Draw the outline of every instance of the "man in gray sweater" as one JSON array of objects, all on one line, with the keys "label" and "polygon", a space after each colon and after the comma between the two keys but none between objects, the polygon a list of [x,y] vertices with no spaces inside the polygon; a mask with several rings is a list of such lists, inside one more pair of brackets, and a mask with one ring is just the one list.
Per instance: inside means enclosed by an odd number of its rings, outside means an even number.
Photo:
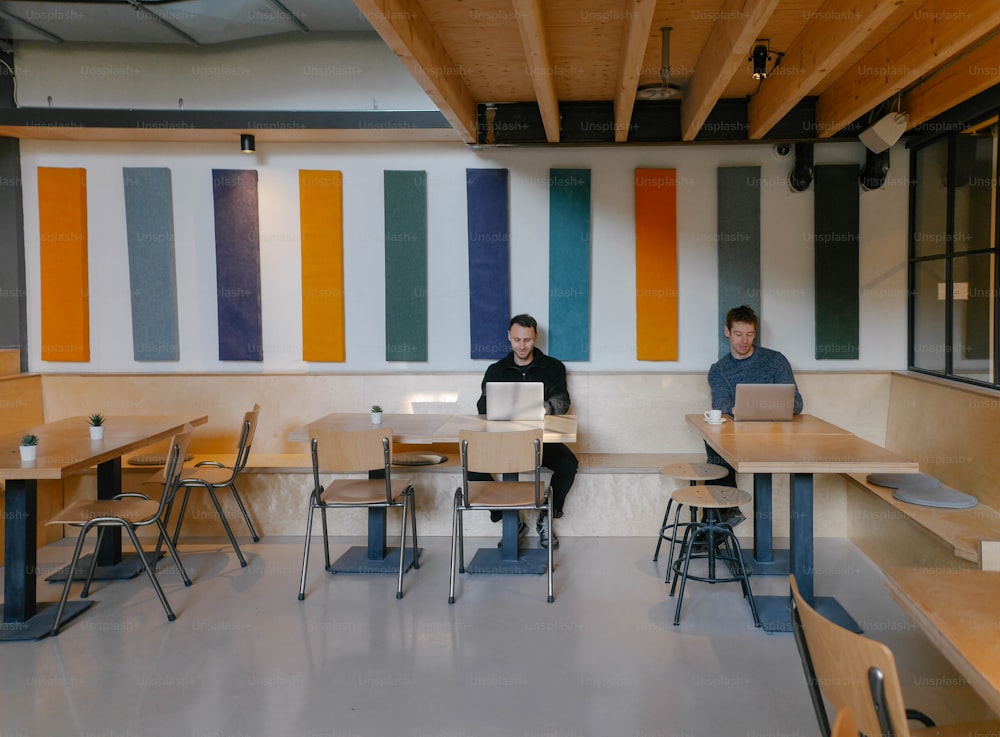
[{"label": "man in gray sweater", "polygon": [[[751,307],[743,305],[731,309],[727,312],[724,333],[730,343],[730,351],[710,367],[708,379],[712,397],[712,408],[721,410],[723,414],[732,415],[735,398],[735,392],[737,384],[796,384],[791,366],[785,356],[779,352],[755,345],[758,325],[757,315]],[[736,487],[736,471],[706,443],[707,462],[723,466],[729,470],[728,476],[716,483]],[[735,526],[745,519],[738,507],[723,511],[723,521]],[[803,400],[796,385],[794,404],[794,414],[800,414],[803,408]]]}]

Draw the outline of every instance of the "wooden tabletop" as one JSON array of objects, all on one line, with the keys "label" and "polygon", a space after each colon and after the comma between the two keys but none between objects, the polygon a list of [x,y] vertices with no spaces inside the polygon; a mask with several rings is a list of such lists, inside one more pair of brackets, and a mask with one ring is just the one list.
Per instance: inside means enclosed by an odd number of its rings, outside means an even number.
[{"label": "wooden tabletop", "polygon": [[[542,422],[505,422],[487,421],[484,416],[439,414],[383,414],[381,426],[392,430],[394,442],[410,444],[421,444],[457,442],[459,430],[504,431],[524,430],[542,427],[545,442],[576,442],[577,417],[570,415],[547,415]],[[370,413],[331,413],[290,432],[288,436],[289,442],[308,442],[316,431],[328,431],[363,430],[372,428]]]},{"label": "wooden tabletop", "polygon": [[[60,479],[83,471],[93,466],[150,445],[180,432],[186,424],[199,425],[207,422],[207,415],[193,418],[178,416],[108,416],[104,421],[105,432],[103,440],[90,440],[88,418],[83,416],[71,417],[24,429],[15,435],[9,434],[0,435],[0,479]],[[31,433],[39,437],[38,452],[36,461],[21,461],[18,447],[22,435]]]},{"label": "wooden tabletop", "polygon": [[856,436],[848,431],[809,415],[800,415],[790,422],[730,422],[715,426],[709,425],[702,415],[687,415],[688,423],[731,465],[740,473],[836,473],[913,472],[919,470],[919,464]]},{"label": "wooden tabletop", "polygon": [[852,434],[848,431],[814,416],[806,414],[795,415],[791,421],[749,421],[737,422],[728,416],[722,424],[711,424],[706,421],[703,415],[691,414],[686,416],[687,421],[701,434],[715,437],[736,434],[801,434],[805,433],[828,434]]},{"label": "wooden tabletop", "polygon": [[899,605],[993,710],[1000,716],[1000,585],[1000,572],[917,568],[890,568],[884,571],[883,584]]}]

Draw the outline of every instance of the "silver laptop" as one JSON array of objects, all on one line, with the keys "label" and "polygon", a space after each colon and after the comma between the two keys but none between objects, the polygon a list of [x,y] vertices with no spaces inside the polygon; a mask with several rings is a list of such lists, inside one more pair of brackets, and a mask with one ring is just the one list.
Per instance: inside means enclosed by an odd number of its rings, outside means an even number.
[{"label": "silver laptop", "polygon": [[736,421],[792,421],[794,410],[795,384],[737,384],[736,389],[733,416]]},{"label": "silver laptop", "polygon": [[487,411],[487,420],[507,421],[518,420],[542,420],[544,416],[544,384],[540,382],[487,382],[486,387]]}]

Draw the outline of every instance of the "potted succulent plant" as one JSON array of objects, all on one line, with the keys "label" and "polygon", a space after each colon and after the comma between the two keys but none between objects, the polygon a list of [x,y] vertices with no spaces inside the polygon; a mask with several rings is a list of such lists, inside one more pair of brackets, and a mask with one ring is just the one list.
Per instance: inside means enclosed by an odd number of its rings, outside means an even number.
[{"label": "potted succulent plant", "polygon": [[91,439],[96,440],[102,439],[104,435],[104,425],[105,419],[103,415],[99,413],[95,413],[89,416],[89,426]]},{"label": "potted succulent plant", "polygon": [[25,434],[21,440],[19,449],[22,461],[34,461],[37,457],[37,449],[39,438],[33,434]]},{"label": "potted succulent plant", "polygon": [[371,408],[371,421],[373,425],[380,425],[382,418],[382,407],[379,405],[373,405]]}]

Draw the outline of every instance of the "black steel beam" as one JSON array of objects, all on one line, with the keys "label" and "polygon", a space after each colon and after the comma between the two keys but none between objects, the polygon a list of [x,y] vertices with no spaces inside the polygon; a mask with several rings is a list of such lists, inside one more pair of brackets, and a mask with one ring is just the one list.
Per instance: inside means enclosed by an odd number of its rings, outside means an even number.
[{"label": "black steel beam", "polygon": [[[485,145],[530,145],[547,143],[544,126],[536,103],[532,102],[479,104],[479,143]],[[609,101],[564,102],[559,105],[561,127],[560,144],[606,144],[615,142],[615,128],[613,103]],[[680,114],[682,102],[677,100],[661,101],[636,100],[627,136],[628,143],[681,143],[682,139]],[[696,142],[749,142],[748,99],[723,99],[716,104],[697,135]],[[795,106],[760,142],[787,141],[818,141],[815,119],[815,98],[807,98]],[[854,138],[861,127],[853,124],[836,135],[833,139]]]},{"label": "black steel beam", "polygon": [[173,129],[238,129],[250,131],[275,130],[325,130],[400,129],[451,129],[447,121],[438,111],[230,111],[33,108],[0,109],[0,125],[34,127]]}]

